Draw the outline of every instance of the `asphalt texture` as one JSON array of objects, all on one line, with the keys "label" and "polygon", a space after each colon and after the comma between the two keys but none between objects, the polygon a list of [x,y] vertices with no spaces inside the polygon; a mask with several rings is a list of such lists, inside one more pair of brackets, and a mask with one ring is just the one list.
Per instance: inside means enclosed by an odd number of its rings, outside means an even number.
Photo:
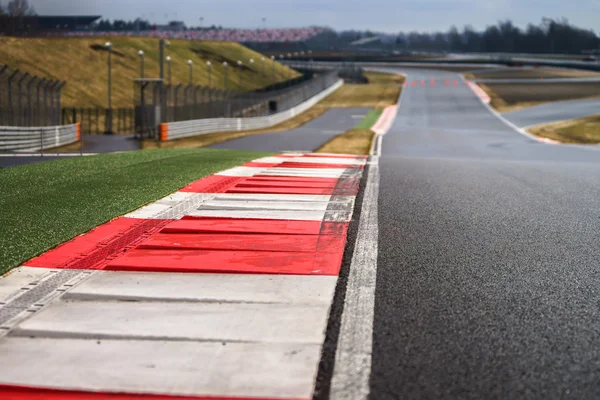
[{"label": "asphalt texture", "polygon": [[[371,399],[600,399],[600,248],[597,241],[600,228],[600,152],[592,147],[541,144],[513,130],[484,106],[461,80],[459,85],[411,86],[404,89],[396,122],[383,140],[379,202],[379,252],[372,354]],[[410,80],[455,80],[458,76],[444,71],[404,70]]]},{"label": "asphalt texture", "polygon": [[210,146],[210,148],[267,151],[275,152],[286,151],[305,151],[309,152],[318,148],[332,138],[352,128],[356,125],[365,117],[370,108],[338,108],[329,110],[319,117],[298,128],[283,132],[266,134],[252,135],[238,139],[231,140]]},{"label": "asphalt texture", "polygon": [[83,135],[84,147],[84,151],[91,153],[108,153],[115,152],[139,150],[140,146],[139,141],[132,135],[127,135],[114,134],[110,135]]},{"label": "asphalt texture", "polygon": [[600,99],[587,99],[585,100],[575,100],[555,102],[526,108],[519,110],[502,113],[503,117],[507,119],[511,122],[520,127],[525,127],[572,119],[581,118],[600,113]]}]

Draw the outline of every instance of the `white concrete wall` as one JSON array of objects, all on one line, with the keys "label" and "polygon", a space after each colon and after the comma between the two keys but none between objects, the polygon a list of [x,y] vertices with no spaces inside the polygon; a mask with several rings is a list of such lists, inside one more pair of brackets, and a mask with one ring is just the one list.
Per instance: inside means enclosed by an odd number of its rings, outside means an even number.
[{"label": "white concrete wall", "polygon": [[282,112],[263,117],[241,118],[218,118],[194,120],[170,123],[166,124],[168,128],[168,140],[176,139],[218,132],[239,131],[268,128],[283,122],[307,110],[332,93],[343,85],[343,81],[339,80],[331,86],[303,103],[297,106]]},{"label": "white concrete wall", "polygon": [[77,142],[79,137],[77,133],[78,127],[77,123],[72,125],[45,127],[14,127],[0,126],[0,151],[38,151],[41,149],[49,149]]}]

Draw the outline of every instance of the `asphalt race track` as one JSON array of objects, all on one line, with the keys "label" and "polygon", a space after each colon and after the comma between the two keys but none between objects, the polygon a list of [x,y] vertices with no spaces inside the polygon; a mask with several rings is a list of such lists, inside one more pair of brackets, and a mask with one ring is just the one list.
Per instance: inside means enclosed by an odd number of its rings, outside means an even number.
[{"label": "asphalt race track", "polygon": [[[457,75],[448,72],[404,69],[409,82],[424,80],[428,84],[405,87],[397,120],[383,140],[380,162],[379,223],[379,246],[370,386],[372,399],[599,398],[600,344],[600,248],[597,243],[600,226],[600,151],[591,147],[541,144],[515,131],[485,107]],[[444,85],[444,81],[459,79],[459,85]]]},{"label": "asphalt race track", "polygon": [[504,113],[502,115],[511,122],[520,127],[525,127],[572,119],[581,118],[596,114],[600,108],[600,99],[586,99],[584,100],[574,100],[555,102]]},{"label": "asphalt race track", "polygon": [[319,117],[298,128],[280,133],[253,135],[209,146],[213,148],[280,152],[278,151],[313,151],[332,138],[350,129],[356,125],[362,120],[369,110],[368,108],[340,108],[329,110]]}]

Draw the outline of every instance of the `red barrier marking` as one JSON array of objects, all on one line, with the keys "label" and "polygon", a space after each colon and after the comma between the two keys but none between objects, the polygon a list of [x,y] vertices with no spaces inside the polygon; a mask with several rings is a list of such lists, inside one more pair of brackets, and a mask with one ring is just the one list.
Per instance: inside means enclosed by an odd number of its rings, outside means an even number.
[{"label": "red barrier marking", "polygon": [[276,187],[287,188],[327,188],[334,189],[337,183],[332,182],[322,182],[314,181],[310,182],[292,181],[281,180],[279,181],[271,180],[273,181],[255,181],[248,179],[236,185],[234,189],[241,188],[254,188],[258,190],[262,188],[272,188]]},{"label": "red barrier marking", "polygon": [[457,86],[458,84],[457,80],[454,80],[454,86]]},{"label": "red barrier marking", "polygon": [[94,250],[102,243],[106,243],[143,221],[139,219],[126,218],[120,217],[91,230],[86,234],[77,237],[23,264],[31,267],[52,268],[57,268],[66,264]]},{"label": "red barrier marking", "polygon": [[298,221],[276,220],[244,219],[198,217],[186,216],[182,220],[174,221],[164,227],[160,232],[163,233],[243,233],[268,234],[318,235],[321,230],[326,231],[322,234],[326,234],[332,229],[330,224],[319,221]]},{"label": "red barrier marking", "polygon": [[435,86],[435,80],[431,80],[431,86]]},{"label": "red barrier marking", "polygon": [[421,80],[421,86],[425,86],[425,81],[423,80]]},{"label": "red barrier marking", "polygon": [[162,250],[148,250],[138,249],[128,252],[124,256],[109,262],[104,269],[118,271],[174,272],[191,273],[238,273],[271,274],[316,275],[338,275],[345,242],[345,238],[338,238],[334,245],[319,247],[319,251],[314,253],[259,251],[213,251],[191,250],[186,251]]},{"label": "red barrier marking", "polygon": [[253,162],[249,162],[244,164],[241,166],[248,167],[268,168],[276,167],[279,166],[280,163],[271,163]]},{"label": "red barrier marking", "polygon": [[269,194],[297,194],[332,195],[334,188],[291,188],[287,187],[277,188],[271,188],[273,187],[265,188],[266,187],[258,188],[236,187],[226,191],[226,193],[235,193],[262,194],[260,193]]},{"label": "red barrier marking", "polygon": [[406,81],[404,81],[403,86],[406,87],[408,86],[408,82]]},{"label": "red barrier marking", "polygon": [[248,178],[247,181],[256,182],[266,182],[273,181],[290,182],[294,181],[299,182],[317,182],[337,183],[340,178],[330,178],[296,177],[263,175],[255,175],[255,176]]},{"label": "red barrier marking", "polygon": [[77,391],[71,391],[55,389],[37,388],[4,385],[0,385],[0,398],[4,400],[301,400],[299,399],[284,399],[262,398],[221,397],[205,396],[178,396],[173,395],[139,394],[107,393],[100,393]]},{"label": "red barrier marking", "polygon": [[416,81],[412,81],[412,85],[413,87],[416,86]]},{"label": "red barrier marking", "polygon": [[445,83],[447,87],[448,86],[450,85],[450,81],[448,80],[447,79]]},{"label": "red barrier marking", "polygon": [[271,168],[275,167],[280,168],[344,168],[342,169],[351,168],[363,168],[359,165],[349,164],[332,164],[318,163],[296,162],[285,162],[274,164],[276,163],[258,163],[253,162],[242,165],[246,167]]},{"label": "red barrier marking", "polygon": [[278,167],[287,168],[340,168],[345,169],[350,168],[361,169],[365,166],[361,165],[349,164],[332,164],[318,163],[296,162],[284,162],[286,163],[279,164]]},{"label": "red barrier marking", "polygon": [[[364,160],[368,158],[368,156],[361,155],[357,155],[335,154],[324,154],[316,153],[314,154],[305,154],[301,157],[320,158],[342,158],[351,159]],[[280,157],[282,156],[278,156],[276,157]]]},{"label": "red barrier marking", "polygon": [[292,235],[270,234],[170,234],[162,233],[154,235],[137,247],[139,249],[172,250],[237,250],[260,251],[280,251],[283,249],[289,252],[316,252],[319,239],[319,235]]},{"label": "red barrier marking", "polygon": [[213,175],[192,183],[181,189],[180,191],[184,192],[207,193],[222,193],[239,182],[243,181],[247,177],[234,177],[215,175]]}]

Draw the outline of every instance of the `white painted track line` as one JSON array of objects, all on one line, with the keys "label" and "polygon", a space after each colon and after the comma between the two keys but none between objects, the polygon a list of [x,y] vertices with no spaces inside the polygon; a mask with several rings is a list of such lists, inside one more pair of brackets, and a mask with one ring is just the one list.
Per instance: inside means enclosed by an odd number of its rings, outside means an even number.
[{"label": "white painted track line", "polygon": [[177,395],[196,395],[307,399],[312,397],[316,366],[319,362],[321,346],[301,344],[196,342],[178,341],[54,339],[10,337],[0,341],[0,353],[6,362],[0,363],[0,383],[25,386],[108,392]]},{"label": "white painted track line", "polygon": [[369,380],[371,372],[371,360],[376,278],[378,247],[378,204],[379,182],[379,156],[373,156],[370,163],[369,171],[364,195],[355,247],[348,278],[343,312],[335,359],[334,371],[331,385],[330,396],[331,400],[366,400],[369,395]]}]

